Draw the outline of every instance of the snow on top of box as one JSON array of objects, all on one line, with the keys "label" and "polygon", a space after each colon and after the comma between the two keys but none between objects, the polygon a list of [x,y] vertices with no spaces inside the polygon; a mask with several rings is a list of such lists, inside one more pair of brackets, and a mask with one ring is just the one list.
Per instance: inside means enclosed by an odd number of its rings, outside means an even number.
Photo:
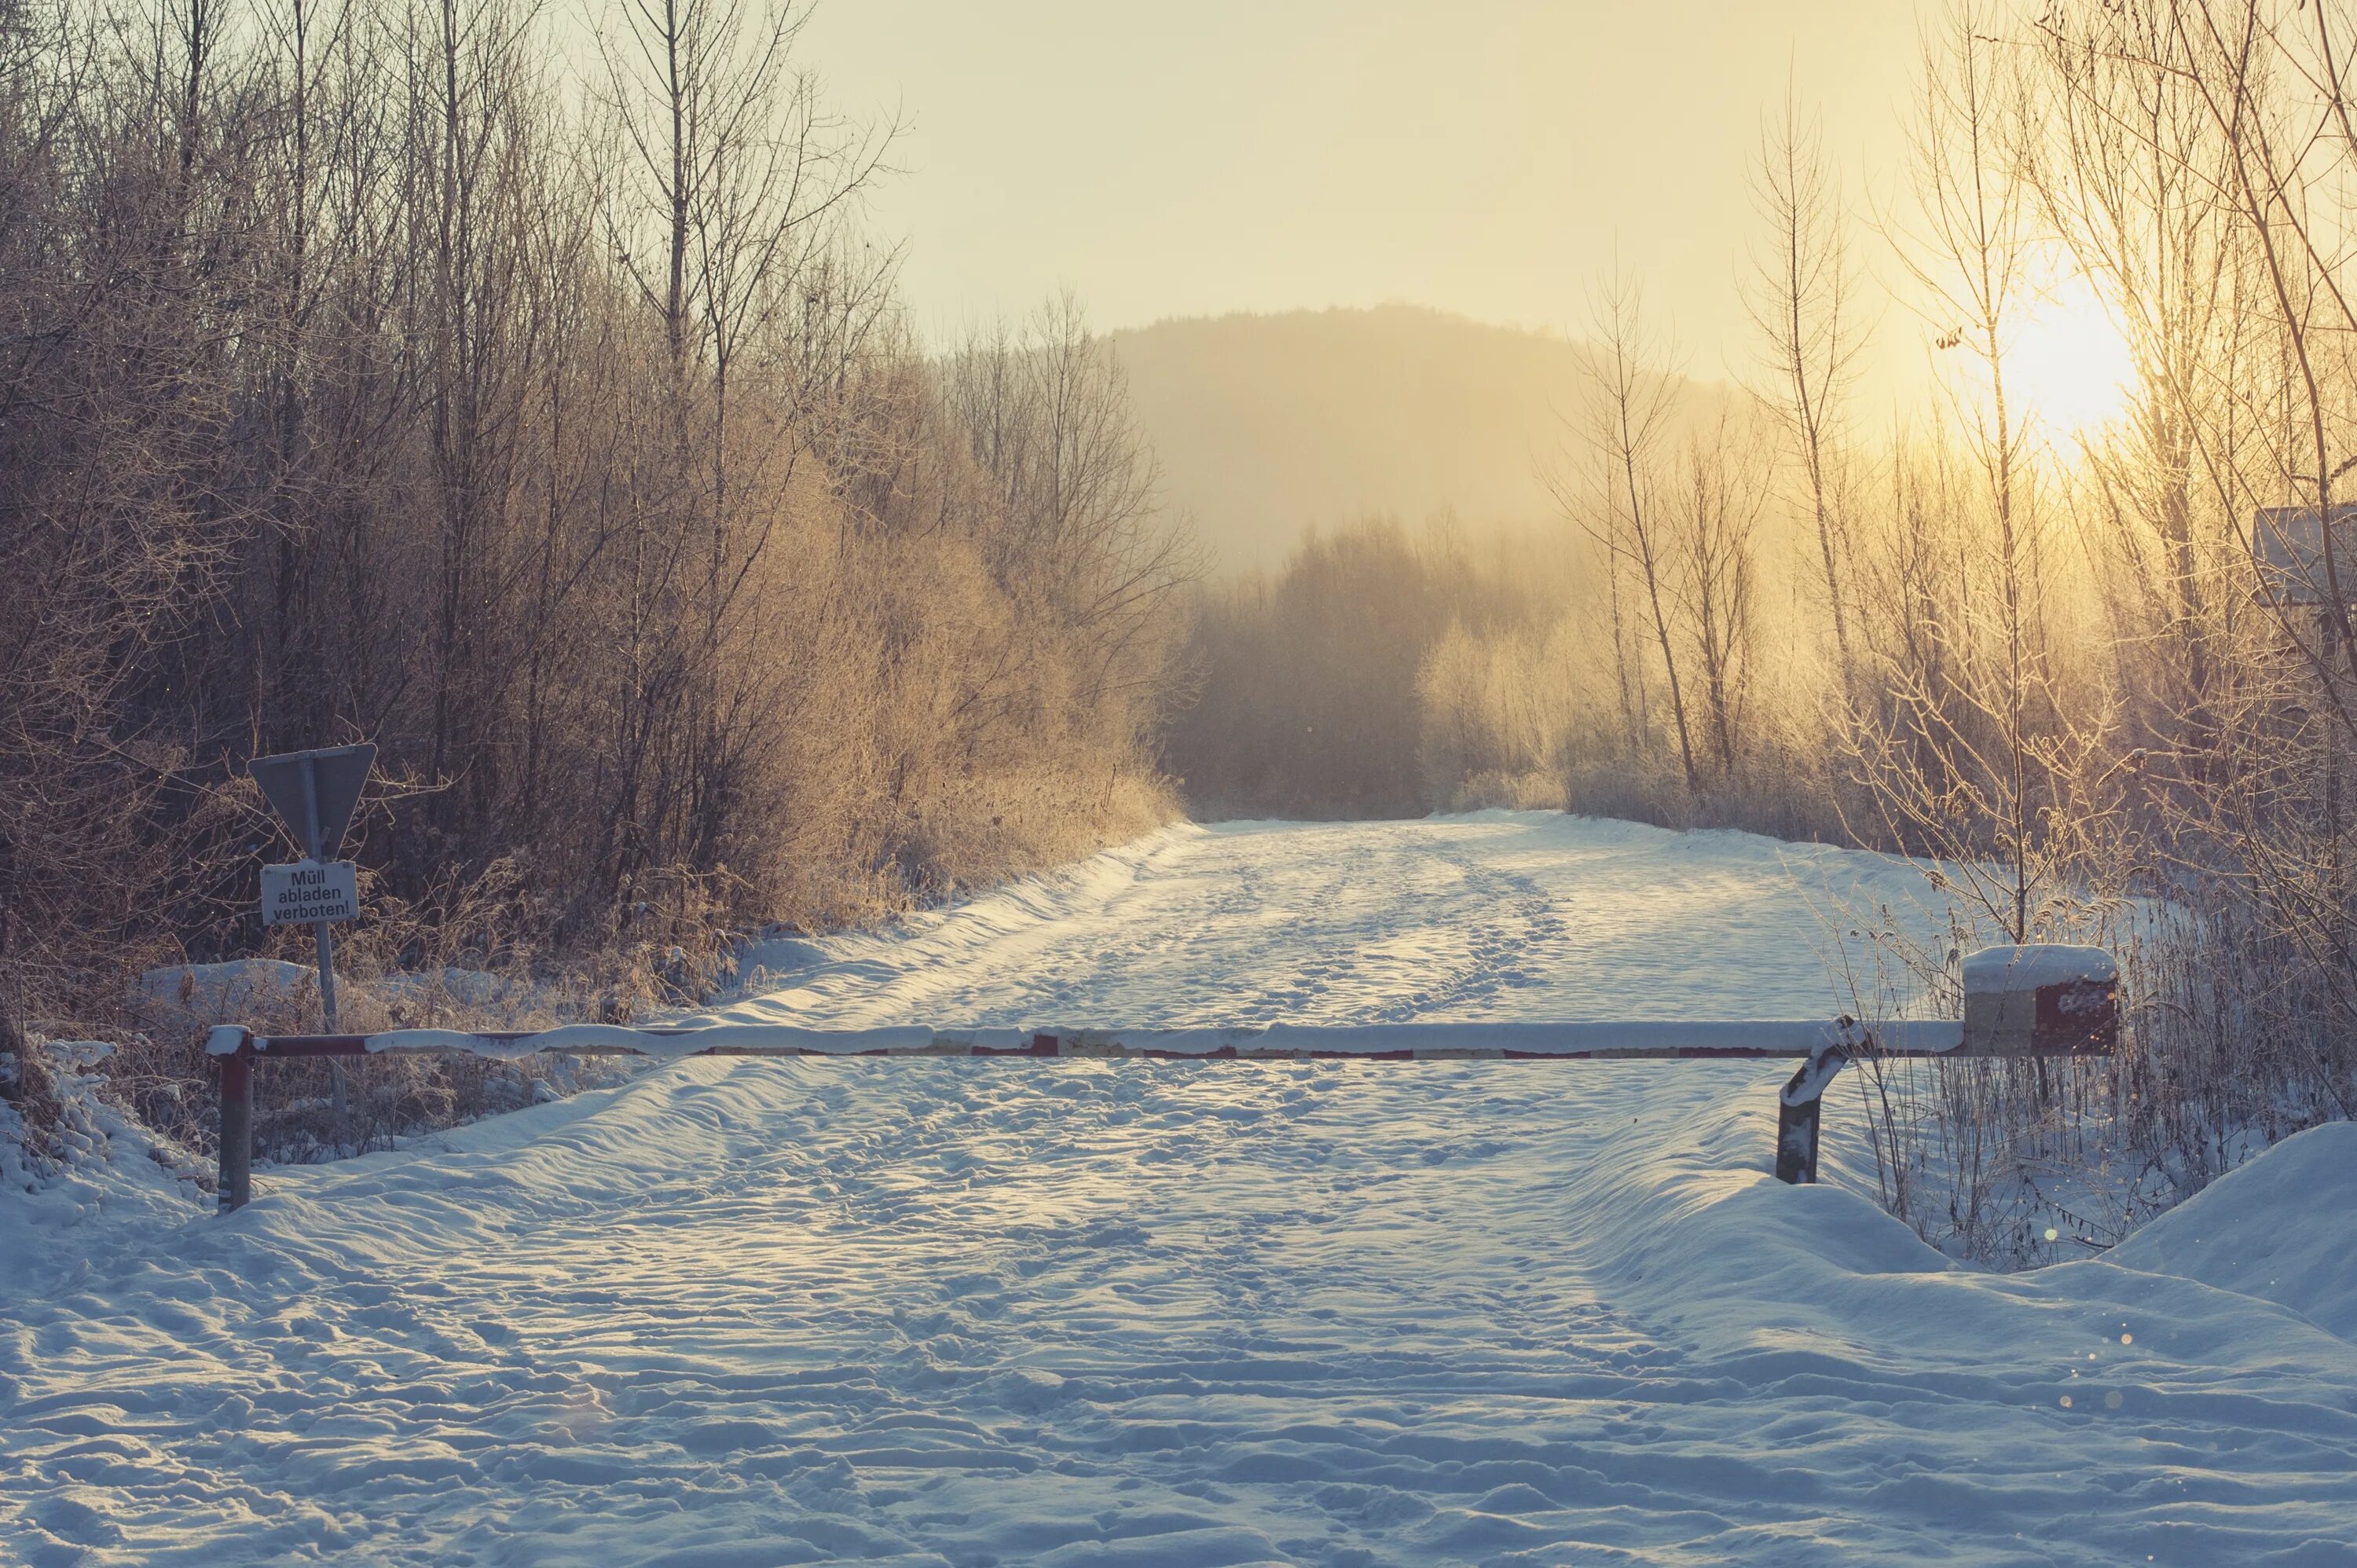
[{"label": "snow on top of box", "polygon": [[2111,954],[2100,948],[2059,944],[2028,944],[1986,948],[1964,958],[1961,975],[1966,990],[2027,990],[2076,981],[2115,982],[2118,969]]}]

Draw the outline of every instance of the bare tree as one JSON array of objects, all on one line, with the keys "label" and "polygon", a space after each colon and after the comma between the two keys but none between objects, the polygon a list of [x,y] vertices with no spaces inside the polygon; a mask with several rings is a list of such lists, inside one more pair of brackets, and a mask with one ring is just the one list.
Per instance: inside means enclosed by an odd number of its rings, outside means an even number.
[{"label": "bare tree", "polygon": [[[1971,372],[1952,382],[1956,417],[1981,474],[1989,563],[1995,576],[1991,679],[1967,689],[1993,735],[1953,736],[1974,767],[1951,778],[1985,790],[1986,810],[1974,819],[1990,823],[2008,878],[2001,921],[2011,940],[2027,940],[2040,880],[2040,772],[2032,733],[2048,696],[2040,585],[2045,521],[2029,458],[2029,430],[2006,378],[2018,320],[2030,302],[2034,253],[2040,243],[2034,188],[2024,169],[2030,99],[2017,54],[1994,36],[1994,25],[1967,1],[1951,11],[1925,44],[1921,118],[1911,135],[1912,174],[1921,232],[1900,252],[1944,327],[1936,344],[1969,354]],[[1948,711],[1919,701],[1918,720],[1942,723]],[[1930,815],[1920,804],[1909,811],[1919,822]]]},{"label": "bare tree", "polygon": [[1186,521],[1162,506],[1158,467],[1129,403],[1125,376],[1112,343],[1090,331],[1077,300],[1068,294],[1047,305],[1018,336],[1003,330],[963,348],[949,363],[949,396],[974,461],[994,485],[999,521],[985,546],[996,575],[1011,592],[1039,597],[1043,613],[1088,649],[1083,703],[1145,692],[1158,680],[1169,596],[1200,571],[1200,556]]},{"label": "bare tree", "polygon": [[1691,631],[1714,768],[1722,781],[1734,775],[1744,750],[1744,721],[1751,673],[1756,607],[1755,535],[1766,496],[1761,478],[1768,467],[1757,444],[1727,414],[1713,427],[1688,439],[1681,484],[1668,509],[1679,591]]},{"label": "bare tree", "polygon": [[2216,420],[2236,399],[2220,399],[2223,383],[2240,379],[2225,367],[2246,349],[2234,341],[2240,248],[2223,197],[2229,179],[2200,95],[2180,67],[2185,54],[2161,0],[2140,0],[2090,16],[2087,36],[2066,36],[2061,12],[2040,24],[2048,52],[2051,138],[2032,164],[2048,220],[2118,310],[2137,362],[2130,417],[2119,442],[2088,453],[2095,480],[2136,566],[2135,580],[2161,586],[2157,628],[2176,653],[2175,689],[2167,698],[2206,726],[2219,623],[2219,550],[2235,532],[2223,522],[2244,504],[2215,483],[2241,467],[2239,455],[2211,446],[2222,462],[2206,464],[2204,425],[2239,447],[2233,418]]},{"label": "bare tree", "polygon": [[1684,780],[1690,794],[1700,792],[1701,780],[1690,728],[1685,688],[1679,667],[1673,616],[1675,590],[1666,527],[1660,514],[1660,466],[1669,433],[1674,390],[1663,348],[1645,333],[1640,288],[1617,275],[1601,286],[1591,302],[1596,347],[1589,367],[1595,395],[1587,434],[1604,477],[1606,501],[1602,521],[1593,521],[1558,489],[1558,498],[1598,546],[1631,568],[1666,678]]},{"label": "bare tree", "polygon": [[829,391],[797,380],[795,356],[775,351],[802,322],[810,280],[834,251],[837,229],[881,166],[892,128],[859,125],[826,110],[815,75],[797,65],[794,50],[808,8],[755,6],[743,0],[641,0],[598,38],[608,101],[625,147],[625,169],[612,183],[612,244],[640,297],[659,319],[669,362],[668,413],[677,470],[662,516],[640,519],[631,553],[651,604],[680,597],[695,628],[683,650],[674,626],[640,618],[631,628],[630,796],[674,724],[689,755],[647,804],[662,829],[635,807],[614,815],[604,832],[619,876],[672,831],[684,836],[687,859],[712,863],[748,755],[743,726],[774,721],[764,660],[732,660],[730,650],[759,631],[744,620],[749,587],[765,578],[781,518],[776,507],[810,438],[808,398]]},{"label": "bare tree", "polygon": [[1846,692],[1857,673],[1846,600],[1847,541],[1842,466],[1847,455],[1847,403],[1865,338],[1856,313],[1854,275],[1839,183],[1824,152],[1821,122],[1803,115],[1789,81],[1780,113],[1765,119],[1751,171],[1752,197],[1768,234],[1753,258],[1746,302],[1765,346],[1761,402],[1776,413],[1802,481],[1802,505],[1813,526],[1825,600],[1834,630],[1838,675]]}]

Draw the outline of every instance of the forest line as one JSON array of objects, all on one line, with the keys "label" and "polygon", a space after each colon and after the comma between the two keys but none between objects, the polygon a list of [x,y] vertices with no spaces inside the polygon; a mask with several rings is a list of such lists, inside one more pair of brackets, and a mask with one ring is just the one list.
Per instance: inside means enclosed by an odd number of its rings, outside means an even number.
[{"label": "forest line", "polygon": [[107,1021],[127,970],[255,950],[252,877],[281,848],[242,771],[248,754],[371,738],[387,778],[358,839],[378,918],[348,946],[360,965],[589,963],[611,1010],[645,1002],[652,953],[675,989],[709,969],[724,928],[854,920],[1095,848],[1168,815],[1151,747],[1192,547],[1156,502],[1154,462],[1129,413],[1118,365],[1069,298],[960,344],[920,345],[897,304],[894,255],[862,230],[861,199],[887,166],[894,127],[840,116],[795,48],[804,11],[730,1],[613,11],[590,28],[522,0],[242,6],[200,0],[103,8],[11,0],[0,13],[0,1015],[57,1030]]}]

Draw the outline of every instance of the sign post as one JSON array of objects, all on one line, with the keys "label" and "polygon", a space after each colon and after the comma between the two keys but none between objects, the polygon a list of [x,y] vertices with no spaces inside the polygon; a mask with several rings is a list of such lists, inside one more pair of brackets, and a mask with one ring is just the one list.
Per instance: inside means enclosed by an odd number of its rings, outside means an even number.
[{"label": "sign post", "polygon": [[[293,865],[264,866],[262,875],[262,914],[264,924],[304,923],[313,929],[324,1027],[330,1034],[338,1029],[331,924],[358,918],[357,874],[351,863],[335,859],[377,753],[373,743],[361,744],[252,758],[248,768],[303,852],[304,859]],[[333,1063],[334,1108],[339,1141],[344,1140],[348,1124],[347,1085],[340,1062]]]}]

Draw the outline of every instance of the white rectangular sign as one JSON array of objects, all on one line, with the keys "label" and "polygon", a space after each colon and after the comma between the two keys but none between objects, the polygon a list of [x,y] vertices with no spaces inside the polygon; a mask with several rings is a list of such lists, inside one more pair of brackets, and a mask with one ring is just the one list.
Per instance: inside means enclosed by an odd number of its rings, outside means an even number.
[{"label": "white rectangular sign", "polygon": [[338,922],[358,918],[359,904],[356,868],[351,862],[312,863],[308,860],[287,865],[265,865],[261,871],[262,911],[264,924]]}]

